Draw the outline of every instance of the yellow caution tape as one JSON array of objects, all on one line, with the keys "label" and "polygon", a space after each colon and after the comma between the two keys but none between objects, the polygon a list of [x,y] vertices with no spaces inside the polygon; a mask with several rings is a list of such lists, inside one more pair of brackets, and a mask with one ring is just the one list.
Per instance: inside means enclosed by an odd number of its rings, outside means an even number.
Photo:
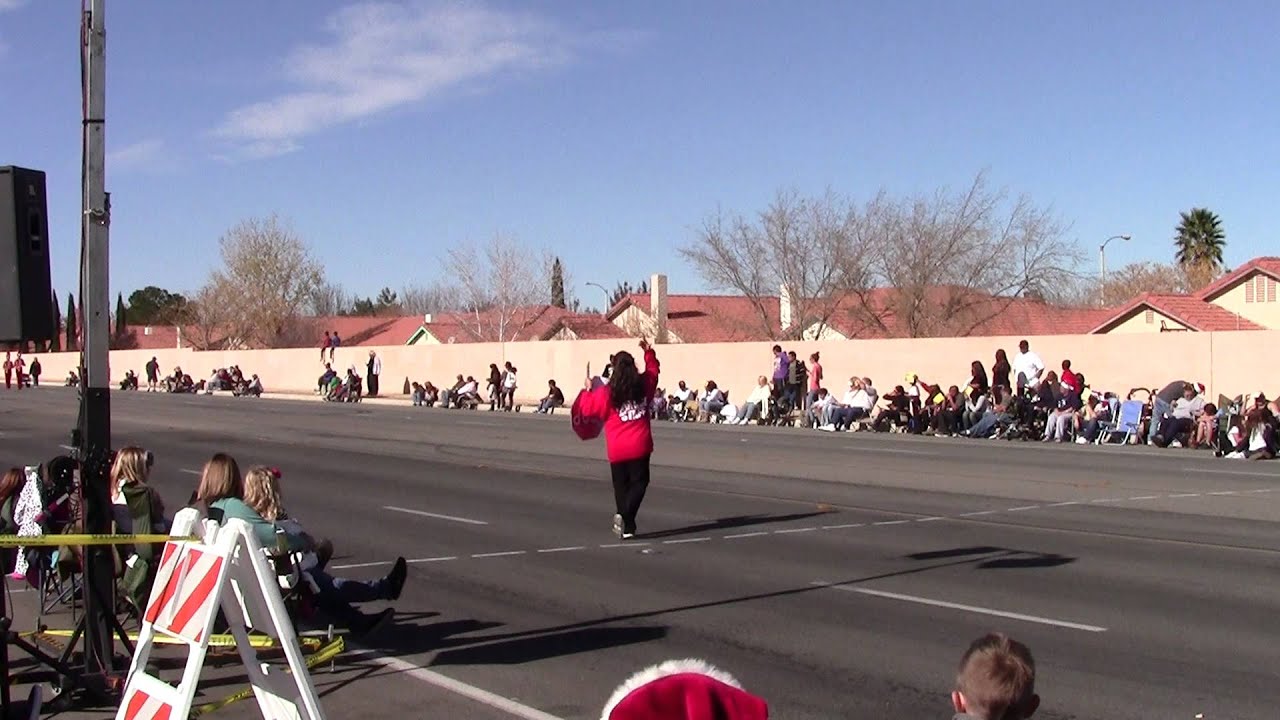
[{"label": "yellow caution tape", "polygon": [[[217,701],[193,707],[190,712],[189,718],[195,718],[226,707],[236,702],[253,697],[254,689],[250,687]],[[308,669],[332,660],[345,649],[345,641],[343,637],[339,636],[313,654],[307,657],[305,663]]]},{"label": "yellow caution tape", "polygon": [[[248,637],[250,646],[257,649],[271,649],[279,647],[279,641],[271,636],[252,634]],[[214,634],[209,637],[209,647],[235,647],[236,643],[234,636],[230,634]],[[35,638],[40,636],[57,637],[70,637],[74,632],[70,630],[52,629],[40,631],[21,633],[22,636]],[[322,647],[322,639],[318,637],[308,637],[304,636],[298,638],[299,644],[303,649],[316,650]],[[152,637],[153,644],[162,645],[187,645],[186,641],[157,634]],[[140,633],[134,632],[125,633],[129,639],[136,642]]]},{"label": "yellow caution tape", "polygon": [[0,548],[13,547],[47,547],[70,546],[139,544],[157,544],[171,541],[196,542],[199,538],[192,536],[174,536],[158,534],[46,534],[48,535],[29,536],[0,535]]}]

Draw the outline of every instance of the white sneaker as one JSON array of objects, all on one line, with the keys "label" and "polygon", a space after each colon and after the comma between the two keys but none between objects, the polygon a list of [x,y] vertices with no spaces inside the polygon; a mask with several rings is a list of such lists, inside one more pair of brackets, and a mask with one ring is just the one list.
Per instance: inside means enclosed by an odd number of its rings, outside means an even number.
[{"label": "white sneaker", "polygon": [[1240,452],[1233,452],[1226,455],[1225,457],[1229,459],[1244,459],[1244,453]]},{"label": "white sneaker", "polygon": [[834,424],[828,424],[821,427],[820,429],[825,432],[834,432],[836,428]]},{"label": "white sneaker", "polygon": [[1169,447],[1174,448],[1182,448],[1183,446],[1181,442],[1177,440],[1173,440],[1169,445]]},{"label": "white sneaker", "polygon": [[1088,442],[1086,438],[1082,437],[1077,437],[1075,441],[1077,445],[1078,444],[1087,444]]},{"label": "white sneaker", "polygon": [[623,538],[624,534],[623,529],[623,517],[619,514],[615,514],[613,517],[613,528],[614,534],[620,538]]}]

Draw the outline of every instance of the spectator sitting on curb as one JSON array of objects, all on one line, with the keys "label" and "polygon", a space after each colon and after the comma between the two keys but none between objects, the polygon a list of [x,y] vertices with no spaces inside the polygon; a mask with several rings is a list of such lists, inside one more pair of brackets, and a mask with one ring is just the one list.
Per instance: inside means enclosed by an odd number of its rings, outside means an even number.
[{"label": "spectator sitting on curb", "polygon": [[322,394],[328,389],[333,379],[338,375],[332,368],[330,364],[326,362],[325,367],[325,372],[319,377],[317,385],[318,392]]},{"label": "spectator sitting on curb", "polygon": [[465,380],[463,375],[459,374],[456,378],[454,385],[441,391],[440,404],[442,408],[451,408],[456,399],[457,395],[465,384]]},{"label": "spectator sitting on curb", "polygon": [[563,407],[565,403],[565,398],[562,390],[557,385],[554,379],[548,381],[549,388],[548,393],[540,402],[537,411],[540,414],[550,414],[554,409]]}]

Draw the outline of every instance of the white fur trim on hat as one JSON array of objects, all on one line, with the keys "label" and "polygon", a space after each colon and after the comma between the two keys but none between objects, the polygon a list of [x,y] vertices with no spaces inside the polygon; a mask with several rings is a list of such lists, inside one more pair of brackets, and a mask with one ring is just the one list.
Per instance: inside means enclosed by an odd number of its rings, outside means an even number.
[{"label": "white fur trim on hat", "polygon": [[626,697],[636,690],[650,683],[663,678],[683,674],[698,674],[712,678],[737,689],[742,690],[741,684],[731,675],[702,660],[689,658],[681,660],[670,660],[635,673],[616,689],[606,704],[601,716],[601,720],[608,720],[611,713]]}]

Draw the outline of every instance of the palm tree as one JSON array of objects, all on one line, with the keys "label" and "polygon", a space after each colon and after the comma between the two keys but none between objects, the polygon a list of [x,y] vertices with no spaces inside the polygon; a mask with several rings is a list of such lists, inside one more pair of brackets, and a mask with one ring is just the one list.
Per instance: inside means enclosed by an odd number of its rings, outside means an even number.
[{"label": "palm tree", "polygon": [[1223,266],[1223,252],[1225,245],[1225,235],[1220,218],[1216,214],[1205,208],[1194,208],[1188,212],[1180,213],[1181,220],[1177,228],[1175,237],[1176,257],[1178,264],[1187,270],[1209,271],[1213,275]]}]

